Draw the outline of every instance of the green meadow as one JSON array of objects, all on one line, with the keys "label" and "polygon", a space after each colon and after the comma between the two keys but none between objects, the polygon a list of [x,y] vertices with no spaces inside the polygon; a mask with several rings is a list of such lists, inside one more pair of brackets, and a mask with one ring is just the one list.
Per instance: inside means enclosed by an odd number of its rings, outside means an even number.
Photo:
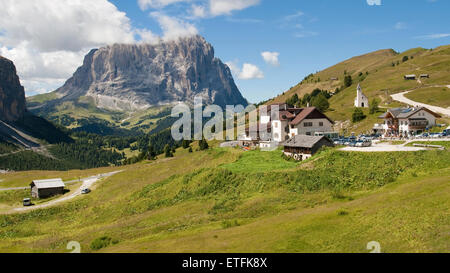
[{"label": "green meadow", "polygon": [[[450,237],[448,233],[450,225],[450,152],[435,150],[401,153],[352,153],[329,149],[323,150],[311,159],[301,163],[283,160],[281,151],[268,152],[213,148],[207,151],[190,153],[183,149],[178,149],[174,158],[161,158],[156,161],[109,169],[123,169],[123,172],[99,182],[91,194],[79,197],[61,205],[19,214],[0,214],[0,252],[66,252],[67,242],[79,241],[83,252],[319,252],[369,252],[365,247],[369,241],[379,241],[383,252],[449,252]],[[0,206],[10,206],[14,200],[22,198],[25,192],[0,193]],[[54,172],[54,176],[65,174]]]}]

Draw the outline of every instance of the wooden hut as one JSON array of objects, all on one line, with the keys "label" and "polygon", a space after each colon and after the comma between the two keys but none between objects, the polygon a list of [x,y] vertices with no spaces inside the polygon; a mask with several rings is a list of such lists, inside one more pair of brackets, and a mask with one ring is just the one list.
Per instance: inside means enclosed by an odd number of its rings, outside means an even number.
[{"label": "wooden hut", "polygon": [[328,138],[324,136],[314,136],[298,135],[286,141],[282,144],[284,147],[284,154],[287,156],[292,157],[297,160],[301,161],[309,158],[313,156],[320,148],[324,146],[333,147],[334,145],[332,141]]},{"label": "wooden hut", "polygon": [[55,195],[64,194],[64,191],[65,185],[62,180],[63,179],[58,178],[58,179],[39,180],[35,180],[30,184],[31,190],[31,196],[34,198],[47,198]]}]

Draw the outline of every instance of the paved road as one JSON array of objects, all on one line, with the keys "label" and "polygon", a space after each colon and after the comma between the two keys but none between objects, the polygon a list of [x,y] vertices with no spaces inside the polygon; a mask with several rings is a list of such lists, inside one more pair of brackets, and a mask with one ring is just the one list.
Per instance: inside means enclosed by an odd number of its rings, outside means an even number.
[{"label": "paved road", "polygon": [[[82,179],[82,181],[84,181],[92,179],[98,179],[106,177],[108,177],[123,171],[117,171],[115,172],[107,173],[89,177],[87,178]],[[31,187],[27,186],[29,187],[18,187],[4,188],[0,188],[0,191],[4,191],[23,190],[28,189]],[[81,181],[77,179],[77,180],[66,181],[63,183],[67,184],[76,183]]]},{"label": "paved road", "polygon": [[[410,90],[404,92],[392,95],[390,96],[395,100],[412,106],[416,106],[425,107],[433,111],[444,115],[448,117],[450,117],[450,109],[448,108],[439,107],[426,104],[418,102],[416,102],[405,97],[404,95],[413,91],[415,90]],[[450,88],[450,85],[446,86],[446,87]],[[445,86],[441,86],[439,87],[443,87]]]},{"label": "paved road", "polygon": [[363,152],[396,152],[401,151],[406,152],[417,151],[426,150],[426,148],[414,147],[406,147],[402,145],[398,145],[380,144],[374,144],[373,146],[369,147],[346,147],[341,149],[342,151]]},{"label": "paved road", "polygon": [[[60,203],[68,201],[76,197],[81,195],[81,191],[84,189],[90,188],[98,181],[102,178],[109,177],[121,172],[123,171],[116,171],[114,172],[108,173],[90,177],[91,178],[83,179],[83,183],[80,188],[76,190],[68,196],[64,196],[60,198],[43,204],[30,207],[23,207],[14,209],[13,211],[18,212],[20,212],[44,208]],[[74,180],[76,181],[69,181],[65,183],[71,183],[78,182],[78,180]]]},{"label": "paved road", "polygon": [[427,141],[425,142],[440,141],[450,141],[450,139],[446,138],[442,138],[444,139],[421,139],[407,140],[404,144],[400,145],[389,145],[389,143],[375,143],[370,147],[346,147],[339,150],[345,151],[364,152],[396,152],[400,151],[407,152],[416,151],[427,150],[427,148],[417,147],[412,147],[406,146],[409,144],[413,142],[422,142]]}]

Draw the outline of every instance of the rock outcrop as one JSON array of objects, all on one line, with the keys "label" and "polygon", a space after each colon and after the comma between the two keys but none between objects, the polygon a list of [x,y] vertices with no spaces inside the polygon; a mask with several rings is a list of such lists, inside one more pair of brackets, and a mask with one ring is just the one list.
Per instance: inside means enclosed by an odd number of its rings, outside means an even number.
[{"label": "rock outcrop", "polygon": [[25,92],[23,87],[20,83],[19,78],[17,75],[15,66],[12,61],[0,56],[0,120],[10,122],[14,122],[22,118],[26,111]]},{"label": "rock outcrop", "polygon": [[56,91],[60,101],[75,100],[82,96],[92,97],[98,108],[122,111],[133,111],[180,102],[193,103],[194,96],[202,96],[204,104],[216,104],[221,106],[242,104],[247,105],[246,101],[236,86],[229,68],[217,58],[214,57],[214,48],[200,36],[194,36],[170,42],[162,42],[156,45],[144,44],[116,44],[91,51],[85,58],[83,64],[65,84]]}]

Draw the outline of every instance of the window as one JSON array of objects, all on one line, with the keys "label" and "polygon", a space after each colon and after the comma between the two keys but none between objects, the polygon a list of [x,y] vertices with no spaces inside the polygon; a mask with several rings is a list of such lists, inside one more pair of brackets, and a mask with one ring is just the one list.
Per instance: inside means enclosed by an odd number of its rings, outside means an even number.
[{"label": "window", "polygon": [[278,139],[279,138],[279,134],[277,133],[275,133],[274,136],[275,139]]},{"label": "window", "polygon": [[324,123],[323,122],[319,122],[319,126],[322,127],[324,126]]},{"label": "window", "polygon": [[275,128],[278,128],[278,122],[275,122],[274,124]]},{"label": "window", "polygon": [[304,127],[313,127],[313,123],[311,122],[305,122],[304,125]]}]

